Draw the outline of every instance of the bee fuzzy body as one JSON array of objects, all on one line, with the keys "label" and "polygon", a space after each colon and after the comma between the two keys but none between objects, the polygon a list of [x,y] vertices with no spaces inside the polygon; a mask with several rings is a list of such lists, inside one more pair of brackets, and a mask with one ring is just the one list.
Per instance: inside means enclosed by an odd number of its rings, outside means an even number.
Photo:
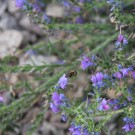
[{"label": "bee fuzzy body", "polygon": [[70,78],[75,77],[77,75],[77,71],[71,71],[65,75],[67,76],[65,77]]}]

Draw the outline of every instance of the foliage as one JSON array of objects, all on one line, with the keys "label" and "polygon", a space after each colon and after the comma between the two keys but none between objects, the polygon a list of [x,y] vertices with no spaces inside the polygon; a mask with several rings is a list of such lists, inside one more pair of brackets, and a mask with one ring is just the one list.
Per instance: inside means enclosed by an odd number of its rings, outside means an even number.
[{"label": "foliage", "polygon": [[[110,131],[106,129],[106,124],[114,118],[114,117],[119,116],[121,121],[123,120],[121,129],[118,129],[117,134],[134,134],[135,123],[134,118],[135,106],[134,104],[135,100],[134,96],[135,74],[135,64],[134,66],[135,59],[133,42],[134,34],[133,24],[134,26],[133,0],[128,1],[116,0],[110,0],[106,1],[98,0],[93,1],[89,0],[72,0],[68,1],[64,0],[58,1],[57,0],[51,1],[39,0],[41,1],[21,0],[16,0],[15,3],[17,7],[24,11],[29,15],[32,22],[40,25],[44,32],[55,33],[62,31],[76,37],[75,38],[60,40],[53,44],[50,40],[46,43],[42,42],[35,45],[30,45],[23,49],[22,52],[23,53],[31,49],[47,56],[55,54],[63,63],[49,64],[44,64],[40,66],[32,65],[18,66],[17,64],[9,65],[13,63],[14,57],[10,56],[4,58],[1,61],[0,67],[2,74],[18,73],[25,76],[32,74],[34,81],[40,82],[39,86],[33,90],[32,85],[28,80],[21,80],[11,89],[25,88],[26,90],[17,100],[12,94],[12,101],[8,104],[4,104],[4,99],[1,99],[0,115],[1,119],[0,127],[3,133],[9,128],[13,129],[19,125],[15,124],[22,118],[26,111],[30,109],[44,97],[45,107],[41,106],[41,110],[36,117],[29,128],[26,134],[32,134],[39,126],[42,122],[44,115],[49,108],[51,108],[53,112],[61,114],[63,121],[66,121],[69,125],[70,132],[74,135],[96,135],[103,134],[110,135]],[[69,88],[73,90],[72,86],[77,79],[83,72],[88,78],[88,85],[83,90],[83,97],[71,99],[66,95]],[[59,17],[55,16],[47,15],[47,6],[52,2],[57,5],[61,10],[65,7],[65,14]],[[9,90],[10,86],[5,79],[1,87]],[[106,50],[107,46],[112,46],[113,43],[113,49],[108,53]],[[82,46],[75,49],[72,48],[75,43],[76,47],[81,42]],[[102,23],[102,20],[109,14],[108,20]],[[108,93],[113,90],[115,96],[109,96]],[[99,21],[96,21],[95,16],[99,17]]]}]

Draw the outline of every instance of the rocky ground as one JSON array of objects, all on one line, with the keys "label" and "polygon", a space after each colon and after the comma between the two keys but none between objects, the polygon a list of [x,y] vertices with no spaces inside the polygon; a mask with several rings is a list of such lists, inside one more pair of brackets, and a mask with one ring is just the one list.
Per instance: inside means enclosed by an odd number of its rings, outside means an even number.
[{"label": "rocky ground", "polygon": [[[30,57],[29,56],[26,52],[22,53],[22,49],[26,47],[28,45],[33,45],[40,42],[42,39],[42,43],[43,41],[47,41],[45,35],[43,35],[41,28],[37,25],[31,23],[30,20],[25,13],[16,8],[13,0],[0,0],[0,58],[1,60],[7,56],[17,56],[18,60],[18,65],[22,66],[28,64],[33,65],[33,61],[36,65],[41,65],[44,63],[50,64],[52,63],[56,63],[59,59],[55,56],[46,56],[46,57],[42,55],[34,55]],[[60,116],[56,116],[52,114],[50,110],[48,110],[44,115],[42,122],[39,126],[35,133],[32,134],[35,135],[65,135],[65,129],[66,131],[68,126],[66,123],[62,123]],[[17,123],[16,124],[20,127],[14,127],[13,131],[8,130],[4,133],[7,135],[18,135],[20,134],[25,135],[28,128],[39,113],[42,109],[41,106],[35,106],[28,110],[27,110],[25,115],[23,119],[22,119]],[[11,73],[13,74],[7,73],[2,73],[1,76],[8,79],[8,85],[11,84],[10,87],[14,86],[17,82],[20,75],[19,74]],[[17,96],[20,96],[23,90],[24,89],[20,90],[15,90],[17,94]],[[29,75],[25,75],[27,76],[26,78],[31,80],[33,79]],[[55,42],[55,41],[54,37],[50,37],[51,41]],[[30,54],[34,52],[30,50],[28,54]],[[36,83],[34,87],[38,86],[40,84]]]},{"label": "rocky ground", "polygon": [[[23,66],[27,64],[32,65],[41,65],[44,63],[50,64],[59,62],[59,58],[54,55],[50,55],[46,56],[39,54],[37,54],[32,50],[31,49],[25,52],[23,49],[29,45],[29,46],[33,46],[41,42],[47,42],[56,43],[60,40],[66,37],[67,42],[71,39],[77,40],[76,39],[76,37],[65,32],[61,31],[54,32],[50,31],[43,31],[40,26],[37,25],[30,22],[30,18],[24,13],[15,7],[14,1],[12,0],[0,0],[0,58],[1,62],[5,57],[11,56],[15,58],[17,58],[10,63],[9,67],[13,65],[16,65]],[[68,135],[68,129],[69,125],[61,120],[61,116],[59,115],[55,115],[50,111],[52,110],[48,110],[44,112],[41,122],[38,127],[33,134],[34,135]],[[40,84],[39,82],[35,82],[33,78],[34,75],[29,74],[13,73],[1,73],[0,84],[6,83],[8,90],[7,94],[12,94],[12,96],[17,99],[22,96],[22,95],[26,89],[24,88],[19,89],[15,87],[18,81],[26,79],[27,80],[32,84],[33,89],[39,86]],[[27,131],[35,119],[40,113],[44,109],[42,104],[41,106],[40,101],[38,98],[38,102],[35,103],[30,109],[25,111],[23,118],[19,119],[17,123],[13,123],[18,126],[12,126],[12,130],[8,129],[3,133],[6,135],[18,135],[20,134],[25,135]],[[80,86],[81,86],[79,89],[78,94],[73,93],[75,97],[78,97],[82,96],[83,85],[82,87],[81,84],[82,83],[86,84],[87,82],[82,78],[83,74],[78,81],[80,81]],[[75,46],[75,45],[72,46],[75,50],[81,47],[83,43],[79,43],[79,44]],[[78,88],[77,84],[75,84],[75,88]],[[70,93],[66,94],[70,95]]]}]

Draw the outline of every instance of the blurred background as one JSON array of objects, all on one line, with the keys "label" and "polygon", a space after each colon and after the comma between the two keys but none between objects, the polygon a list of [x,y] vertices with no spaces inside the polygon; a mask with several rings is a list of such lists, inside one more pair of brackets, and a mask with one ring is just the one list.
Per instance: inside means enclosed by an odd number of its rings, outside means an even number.
[{"label": "blurred background", "polygon": [[[45,11],[46,15],[50,17],[53,23],[49,24],[42,22],[43,23],[37,21],[37,14],[32,14],[29,12],[25,12],[15,6],[15,0],[0,0],[0,85],[1,95],[4,95],[5,99],[4,104],[0,104],[0,118],[1,122],[0,127],[0,133],[4,135],[70,135],[68,130],[69,126],[68,122],[63,122],[60,114],[53,114],[50,109],[48,101],[46,97],[46,93],[51,87],[57,83],[58,79],[51,80],[52,77],[57,76],[60,71],[64,69],[69,66],[75,61],[96,48],[101,45],[107,46],[102,50],[100,50],[100,53],[95,51],[99,56],[103,55],[103,57],[114,49],[113,45],[117,38],[121,25],[127,25],[122,29],[125,30],[124,34],[132,34],[131,43],[129,47],[129,51],[134,50],[135,48],[133,40],[135,37],[133,33],[133,27],[128,27],[133,25],[127,22],[122,24],[117,21],[116,17],[111,14],[109,5],[105,2],[101,3],[98,0],[93,3],[88,2],[86,7],[82,2],[77,6],[72,7],[72,11],[68,6],[59,5],[52,1],[45,1],[47,4]],[[73,80],[73,86],[69,88],[66,92],[67,97],[71,99],[77,100],[78,98],[82,98],[83,94],[88,90],[88,80],[90,72],[86,73],[81,73],[78,66],[79,73],[75,80]],[[115,128],[120,122],[114,123],[115,119],[107,125],[111,133],[116,135],[117,131]],[[134,3],[132,0],[123,5],[126,13],[127,11],[130,15],[130,9],[133,9]],[[111,93],[107,93],[108,97],[113,98],[114,94],[113,89]],[[72,69],[71,67],[65,71],[68,72]]]}]

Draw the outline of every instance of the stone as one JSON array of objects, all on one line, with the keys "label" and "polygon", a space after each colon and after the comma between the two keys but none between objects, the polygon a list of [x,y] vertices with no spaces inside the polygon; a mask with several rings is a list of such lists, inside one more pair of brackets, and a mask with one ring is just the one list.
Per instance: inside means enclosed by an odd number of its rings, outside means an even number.
[{"label": "stone", "polygon": [[31,65],[35,66],[33,65],[40,66],[45,64],[49,64],[56,63],[58,61],[57,57],[53,56],[49,56],[37,55],[33,54],[31,55],[25,54],[21,57],[20,57],[19,61],[19,65],[22,66],[27,65]]},{"label": "stone", "polygon": [[20,32],[16,30],[7,30],[5,31],[0,33],[0,58],[2,58],[9,55],[13,55],[14,53],[21,44],[23,39],[23,37],[21,33],[22,32]]},{"label": "stone", "polygon": [[28,18],[25,14],[21,19],[19,23],[19,24],[27,30],[35,33],[39,35],[43,35],[42,34],[41,28],[37,25],[30,22],[30,18]]},{"label": "stone", "polygon": [[46,11],[46,15],[54,17],[61,18],[65,16],[65,8],[63,6],[54,4],[50,4],[49,6],[48,4]]},{"label": "stone", "polygon": [[19,8],[15,7],[15,1],[13,0],[8,0],[8,11],[13,14],[19,10],[17,9]]},{"label": "stone", "polygon": [[30,43],[35,43],[37,39],[36,35],[30,32],[26,31],[21,31],[21,32],[23,36],[23,44],[27,45],[30,41]]},{"label": "stone", "polygon": [[0,16],[2,16],[5,11],[7,7],[6,2],[5,4],[4,0],[1,0],[0,3]]},{"label": "stone", "polygon": [[1,16],[0,20],[1,18],[0,23],[0,28],[4,30],[7,29],[14,29],[12,28],[16,29],[17,27],[17,23],[16,19],[12,16],[6,13],[5,13]]}]

